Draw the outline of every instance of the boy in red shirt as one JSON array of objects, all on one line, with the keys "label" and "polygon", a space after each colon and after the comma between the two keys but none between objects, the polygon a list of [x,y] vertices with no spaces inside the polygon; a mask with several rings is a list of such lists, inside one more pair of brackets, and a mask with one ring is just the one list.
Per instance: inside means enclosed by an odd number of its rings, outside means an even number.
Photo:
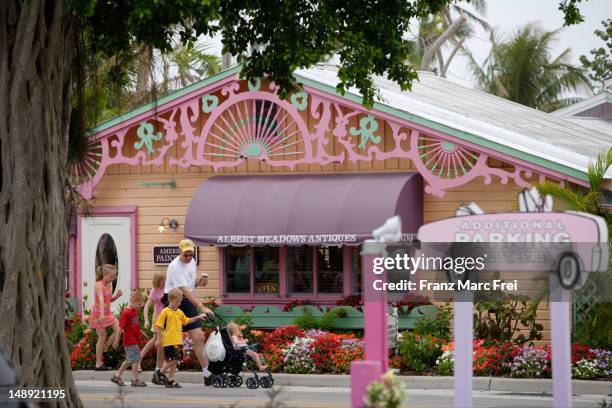
[{"label": "boy in red shirt", "polygon": [[135,387],[144,387],[148,384],[139,379],[139,373],[140,351],[139,346],[141,342],[141,331],[139,317],[139,311],[142,307],[144,303],[144,296],[141,291],[136,290],[131,293],[129,304],[124,310],[120,319],[119,326],[120,328],[114,341],[113,348],[117,348],[120,334],[123,332],[123,342],[126,358],[117,372],[110,380],[114,383],[121,386],[126,385],[120,377],[130,364],[132,368],[132,376],[131,385]]}]

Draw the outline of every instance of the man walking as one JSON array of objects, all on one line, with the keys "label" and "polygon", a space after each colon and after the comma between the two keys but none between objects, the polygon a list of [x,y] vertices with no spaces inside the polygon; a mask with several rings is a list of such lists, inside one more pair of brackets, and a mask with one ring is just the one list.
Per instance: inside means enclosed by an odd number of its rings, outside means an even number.
[{"label": "man walking", "polygon": [[[167,307],[168,301],[167,297],[169,290],[177,288],[183,293],[183,299],[179,307],[188,318],[197,316],[201,313],[211,316],[215,314],[195,298],[194,293],[196,286],[206,286],[207,280],[196,279],[197,273],[196,263],[194,258],[195,245],[191,240],[185,239],[180,241],[179,245],[180,255],[173,260],[169,265],[167,269],[163,301]],[[183,332],[188,334],[192,339],[194,351],[203,371],[205,385],[210,385],[211,379],[211,373],[208,369],[208,359],[204,354],[205,336],[203,332],[201,320],[197,320],[187,325],[183,326]],[[153,383],[160,384],[162,383],[159,370],[156,370],[153,377]]]}]

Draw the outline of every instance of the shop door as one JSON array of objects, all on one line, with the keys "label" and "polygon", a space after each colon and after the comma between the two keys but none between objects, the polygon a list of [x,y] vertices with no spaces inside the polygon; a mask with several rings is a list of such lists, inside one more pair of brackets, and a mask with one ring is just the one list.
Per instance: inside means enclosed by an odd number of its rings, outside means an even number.
[{"label": "shop door", "polygon": [[93,295],[96,279],[95,272],[97,267],[103,264],[114,264],[118,272],[117,277],[113,285],[113,295],[120,289],[124,292],[121,298],[112,303],[112,310],[116,311],[123,304],[128,302],[131,283],[131,257],[136,255],[131,254],[131,217],[94,216],[92,217],[81,217],[81,271],[83,285],[82,289],[84,308],[90,311],[93,304]]}]

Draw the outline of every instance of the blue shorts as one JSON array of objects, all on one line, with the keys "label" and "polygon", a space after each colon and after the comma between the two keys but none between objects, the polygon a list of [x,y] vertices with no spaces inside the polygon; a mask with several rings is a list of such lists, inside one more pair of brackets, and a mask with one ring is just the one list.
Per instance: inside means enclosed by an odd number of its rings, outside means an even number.
[{"label": "blue shorts", "polygon": [[138,345],[129,345],[124,347],[125,352],[126,356],[126,361],[128,365],[131,364],[139,362],[141,359],[141,353]]}]

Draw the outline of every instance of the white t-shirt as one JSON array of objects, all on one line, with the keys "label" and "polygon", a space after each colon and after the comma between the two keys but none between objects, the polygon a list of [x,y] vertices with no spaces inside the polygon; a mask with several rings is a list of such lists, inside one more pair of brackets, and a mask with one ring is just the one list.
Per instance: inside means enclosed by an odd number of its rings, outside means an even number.
[{"label": "white t-shirt", "polygon": [[185,286],[189,288],[191,292],[194,291],[195,287],[197,268],[194,258],[188,263],[184,263],[178,256],[168,265],[164,290],[164,293],[168,293],[172,289]]}]

